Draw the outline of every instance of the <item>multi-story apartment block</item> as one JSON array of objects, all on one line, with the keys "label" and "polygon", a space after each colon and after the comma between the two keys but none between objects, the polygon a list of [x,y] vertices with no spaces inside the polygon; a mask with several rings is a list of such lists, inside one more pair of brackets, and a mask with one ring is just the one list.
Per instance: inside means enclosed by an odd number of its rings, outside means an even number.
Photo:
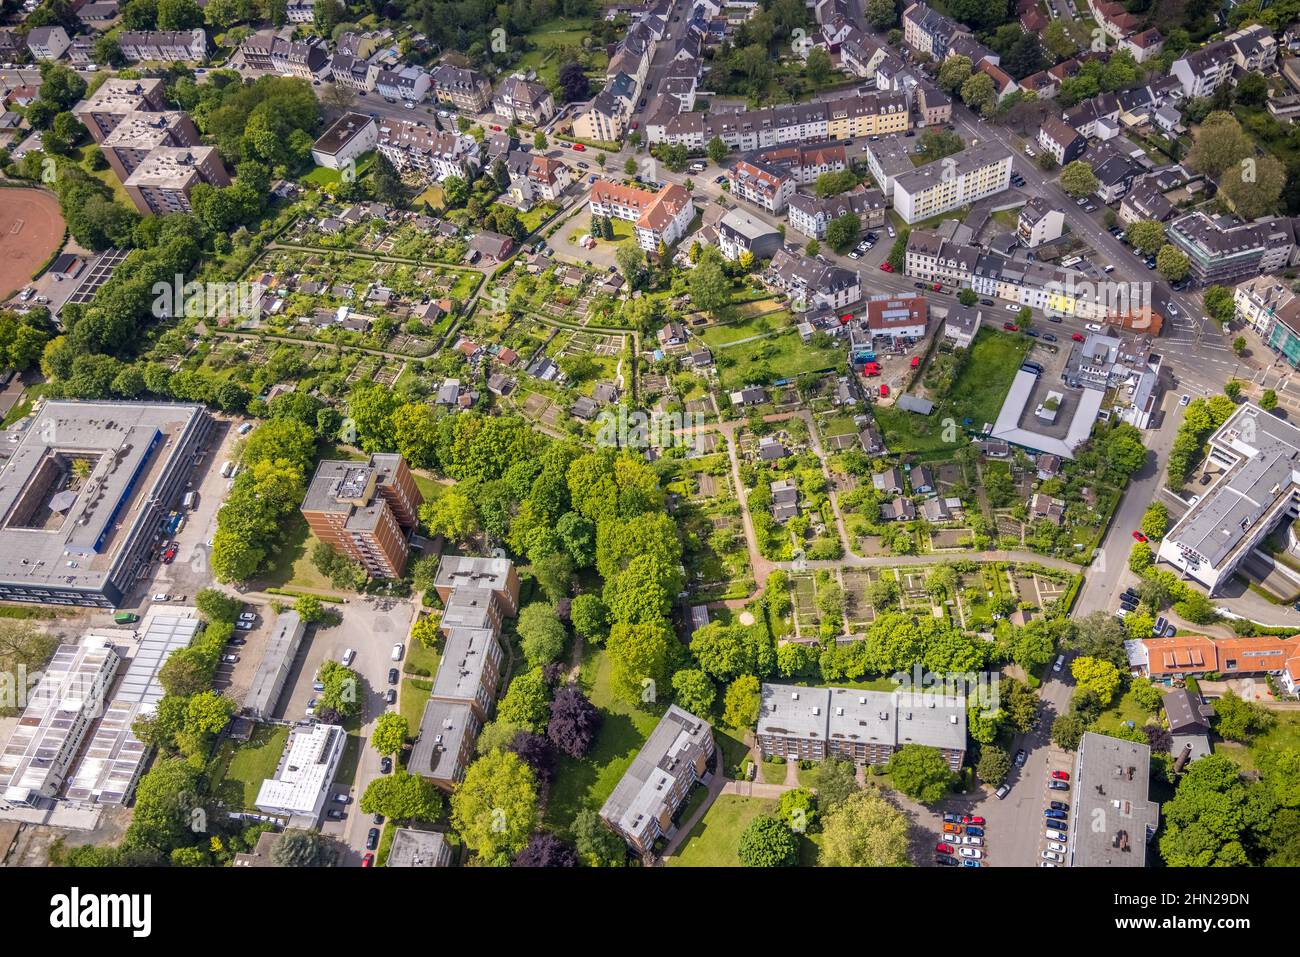
[{"label": "multi-story apartment block", "polygon": [[102,153],[119,180],[125,182],[156,147],[196,147],[200,145],[200,134],[188,115],[179,111],[137,112],[127,114],[100,143]]},{"label": "multi-story apartment block", "polygon": [[842,171],[848,167],[847,152],[845,146],[835,143],[819,144],[794,144],[770,148],[759,152],[754,157],[755,161],[767,167],[776,169],[786,174],[797,184],[804,185],[812,183],[822,174]]},{"label": "multi-story apartment block", "polygon": [[916,2],[905,8],[902,18],[905,43],[916,52],[930,56],[938,64],[948,57],[951,43],[957,36],[967,33],[956,22],[936,12],[922,2]]},{"label": "multi-story apartment block", "polygon": [[1272,273],[1294,263],[1297,250],[1293,220],[1283,218],[1267,219],[1245,224],[1227,217],[1216,220],[1198,210],[1172,220],[1167,227],[1168,240],[1189,258],[1192,279],[1201,284],[1221,283],[1230,284],[1247,276]]},{"label": "multi-story apartment block", "polygon": [[210,50],[207,34],[201,27],[192,30],[172,32],[160,31],[124,31],[118,35],[118,42],[124,57],[129,61],[200,62],[206,59]]},{"label": "multi-story apartment block", "polygon": [[466,769],[474,758],[476,741],[482,729],[482,720],[468,702],[459,700],[430,700],[426,704],[408,764],[408,772],[428,779],[436,786],[448,791],[453,790],[463,778]]},{"label": "multi-story apartment block", "polygon": [[1088,8],[1096,22],[1107,37],[1114,41],[1133,33],[1142,22],[1142,17],[1129,11],[1120,0],[1088,0]]},{"label": "multi-story apartment block", "polygon": [[337,170],[341,169],[378,145],[379,134],[377,122],[363,113],[349,112],[340,117],[314,144],[312,150],[313,161],[319,166]]},{"label": "multi-story apartment block", "polygon": [[1300,367],[1300,297],[1291,291],[1285,280],[1275,275],[1264,274],[1241,283],[1234,291],[1235,318],[1250,325],[1274,351],[1283,357],[1294,367]]},{"label": "multi-story apartment block", "polygon": [[917,115],[916,126],[928,127],[946,124],[951,121],[952,111],[952,98],[938,87],[922,82],[917,88],[914,95],[914,103]]},{"label": "multi-story apartment block", "polygon": [[1174,524],[1160,544],[1157,557],[1206,587],[1212,597],[1269,534],[1283,523],[1291,523],[1300,513],[1300,429],[1248,403],[1239,406],[1222,426],[1210,437],[1208,459],[1220,472],[1198,501]]},{"label": "multi-story apartment block", "polygon": [[324,74],[330,63],[330,56],[325,42],[314,37],[303,41],[291,41],[268,30],[256,33],[246,38],[240,48],[245,63],[256,69],[310,80]]},{"label": "multi-story apartment block", "polygon": [[695,786],[710,779],[715,763],[715,747],[711,725],[674,704],[670,706],[602,807],[600,817],[638,853],[649,854],[658,838],[672,838],[676,831],[674,817]]},{"label": "multi-story apartment block", "polygon": [[426,71],[416,66],[406,66],[399,69],[379,71],[376,82],[376,90],[382,96],[388,99],[417,103],[424,101],[431,87],[432,79]]},{"label": "multi-story apartment block", "polygon": [[326,460],[319,464],[301,506],[302,513],[316,537],[362,565],[370,576],[378,578],[398,578],[404,569],[409,551],[407,536],[416,525],[422,497],[401,455],[375,453],[366,462]]},{"label": "multi-story apartment block", "polygon": [[912,149],[909,139],[895,134],[865,144],[864,155],[873,178],[886,198],[892,197],[895,178],[917,169],[911,159]]},{"label": "multi-story apartment block", "polygon": [[720,138],[731,150],[749,152],[785,144],[811,143],[865,136],[881,136],[909,129],[910,115],[906,94],[886,91],[863,94],[829,102],[787,105],[752,111],[712,114],[697,111],[670,116],[662,125],[647,128],[651,141],[685,146],[689,149],[703,150],[714,137]]},{"label": "multi-story apartment block", "polygon": [[1128,52],[1140,64],[1160,56],[1164,49],[1165,39],[1158,29],[1152,28],[1143,31],[1131,34],[1120,39],[1117,45],[1118,49]]},{"label": "multi-story apartment block", "polygon": [[984,142],[895,178],[893,189],[893,205],[896,213],[907,223],[918,222],[1003,191],[1009,187],[1012,164],[1011,154],[997,142]]},{"label": "multi-story apartment block", "polygon": [[909,743],[936,748],[954,771],[962,766],[966,749],[966,699],[962,696],[917,692],[882,692],[835,688],[814,688],[764,683],[761,689],[760,713],[756,737],[762,754],[783,756],[790,760],[822,760],[828,757],[851,761],[862,766],[886,764],[892,754]]},{"label": "multi-story apartment block", "polygon": [[474,138],[463,134],[444,132],[422,123],[384,118],[378,128],[377,148],[399,171],[414,170],[439,181],[455,175],[470,181],[479,168],[479,145]]},{"label": "multi-story apartment block", "polygon": [[861,279],[858,274],[830,263],[819,257],[810,257],[783,248],[774,254],[769,268],[763,275],[763,280],[770,286],[786,294],[790,300],[791,308],[799,312],[823,309],[842,309],[862,299]]},{"label": "multi-story apartment block", "polygon": [[617,95],[607,88],[594,97],[588,108],[575,119],[573,125],[574,136],[579,139],[611,143],[621,141],[628,131],[631,118],[632,101]]},{"label": "multi-story apartment block", "polygon": [[369,92],[375,89],[381,68],[376,64],[356,56],[343,53],[337,53],[331,58],[329,66],[332,81],[337,85],[342,86],[357,92]]},{"label": "multi-story apartment block", "polygon": [[639,246],[647,252],[656,252],[660,243],[670,246],[683,236],[694,216],[694,207],[689,194],[681,185],[671,184],[656,193],[647,190],[626,186],[602,179],[591,186],[590,207],[592,215],[611,217],[633,222]]},{"label": "multi-story apartment block", "polygon": [[796,193],[790,199],[788,207],[788,218],[791,228],[805,236],[816,239],[823,239],[830,222],[850,213],[856,214],[864,228],[876,228],[884,225],[887,203],[882,191],[859,186],[850,191],[822,199],[802,193]]},{"label": "multi-story apartment block", "polygon": [[165,110],[164,81],[160,79],[145,79],[137,80],[109,78],[96,91],[73,108],[73,113],[87,128],[96,143],[101,143],[125,116],[141,112],[155,112]]},{"label": "multi-story apartment block", "polygon": [[197,184],[204,183],[217,187],[230,186],[230,178],[215,148],[206,146],[178,147],[162,146],[154,149],[139,163],[123,184],[142,216],[190,211],[190,193]]},{"label": "multi-story apartment block", "polygon": [[735,261],[748,252],[755,262],[770,258],[782,246],[781,234],[774,228],[737,208],[727,212],[717,223],[718,247],[727,260]]},{"label": "multi-story apartment block", "polygon": [[71,45],[71,41],[67,33],[62,26],[43,26],[34,28],[27,35],[27,47],[33,58],[39,61],[55,61],[62,58]]},{"label": "multi-story apartment block", "polygon": [[1062,117],[1066,124],[1073,128],[1085,138],[1108,138],[1117,132],[1116,125],[1121,109],[1117,94],[1106,92],[1077,104],[1064,112]]},{"label": "multi-story apartment block", "polygon": [[1058,117],[1049,115],[1043,120],[1038,132],[1037,139],[1040,146],[1051,155],[1059,166],[1064,166],[1080,158],[1087,149],[1087,138],[1073,127]]},{"label": "multi-story apartment block", "polygon": [[467,702],[481,721],[487,720],[499,681],[503,652],[496,636],[500,628],[454,627],[446,631],[442,661],[436,674],[430,698],[437,700]]},{"label": "multi-story apartment block", "polygon": [[476,71],[443,64],[435,68],[431,74],[436,97],[439,102],[453,105],[458,109],[473,113],[481,113],[487,109],[491,98],[491,83],[485,76]]},{"label": "multi-story apartment block", "polygon": [[784,211],[789,200],[795,191],[796,181],[782,171],[767,165],[742,160],[733,164],[725,174],[732,194],[777,216]]},{"label": "multi-story apartment block", "polygon": [[310,23],[314,21],[315,0],[287,0],[286,11],[286,17],[289,23]]},{"label": "multi-story apartment block", "polygon": [[1139,220],[1149,219],[1159,222],[1166,222],[1176,214],[1177,209],[1163,194],[1154,178],[1145,178],[1135,182],[1123,199],[1118,209],[1118,219],[1121,224],[1128,225]]},{"label": "multi-story apartment block", "polygon": [[510,177],[510,195],[522,208],[527,209],[538,199],[549,202],[556,202],[572,182],[571,168],[561,161],[538,153],[527,153],[518,150],[510,152],[505,161]]},{"label": "multi-story apartment block", "polygon": [[513,563],[503,558],[481,558],[448,555],[442,558],[434,583],[434,588],[444,605],[449,601],[454,590],[461,588],[485,588],[492,592],[505,610],[507,617],[516,615],[519,608],[520,580]]},{"label": "multi-story apartment block", "polygon": [[1147,863],[1147,846],[1158,831],[1160,806],[1149,798],[1151,748],[1146,744],[1086,731],[1080,742],[1074,766],[1075,796],[1068,836],[1067,865],[1073,867],[1145,867]]},{"label": "multi-story apartment block", "polygon": [[1062,211],[1051,206],[1049,202],[1040,196],[1034,196],[1022,207],[1018,216],[1018,235],[1023,246],[1033,248],[1056,239],[1062,235],[1064,226],[1064,216]]},{"label": "multi-story apartment block", "polygon": [[533,126],[544,125],[555,113],[555,103],[551,92],[541,83],[517,73],[506,78],[500,85],[493,96],[492,105],[494,112],[510,121]]}]

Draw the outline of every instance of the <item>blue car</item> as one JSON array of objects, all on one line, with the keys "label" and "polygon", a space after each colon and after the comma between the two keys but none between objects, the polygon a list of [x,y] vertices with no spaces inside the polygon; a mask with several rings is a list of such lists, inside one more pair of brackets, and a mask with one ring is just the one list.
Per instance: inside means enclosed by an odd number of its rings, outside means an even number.
[{"label": "blue car", "polygon": [[1069,810],[1069,805],[1067,802],[1059,801],[1051,801],[1049,805],[1051,809],[1059,811],[1068,812]]},{"label": "blue car", "polygon": [[1047,818],[1060,820],[1064,820],[1068,818],[1068,813],[1062,810],[1054,809],[1047,809],[1044,813]]},{"label": "blue car", "polygon": [[961,863],[963,867],[971,867],[978,868],[983,866],[982,862],[974,860],[965,860]]},{"label": "blue car", "polygon": [[985,832],[983,828],[975,825],[970,825],[965,828],[965,833],[970,836],[983,837]]},{"label": "blue car", "polygon": [[950,812],[945,812],[943,815],[943,823],[961,823],[961,815]]}]

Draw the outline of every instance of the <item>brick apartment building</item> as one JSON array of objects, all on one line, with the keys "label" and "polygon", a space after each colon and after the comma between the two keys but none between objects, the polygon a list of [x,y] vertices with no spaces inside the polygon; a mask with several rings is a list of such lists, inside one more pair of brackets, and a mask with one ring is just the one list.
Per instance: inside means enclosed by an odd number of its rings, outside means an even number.
[{"label": "brick apartment building", "polygon": [[337,460],[322,461],[314,474],[301,507],[302,513],[316,537],[362,564],[369,575],[380,578],[399,578],[404,570],[409,553],[408,535],[417,523],[422,497],[402,456],[392,453],[375,453],[365,462]]},{"label": "brick apartment building", "polygon": [[120,181],[125,182],[156,147],[197,147],[201,145],[199,132],[188,115],[179,111],[146,112],[139,111],[125,115],[100,144],[104,157]]},{"label": "brick apartment building", "polygon": [[141,214],[146,216],[190,211],[189,196],[195,186],[203,182],[216,187],[230,186],[230,178],[215,148],[206,146],[184,147],[163,146],[153,149],[122,184]]},{"label": "brick apartment building", "polygon": [[87,128],[95,143],[102,143],[123,119],[132,114],[142,112],[159,112],[165,110],[164,81],[160,79],[131,79],[109,78],[96,91],[73,108],[73,113]]}]

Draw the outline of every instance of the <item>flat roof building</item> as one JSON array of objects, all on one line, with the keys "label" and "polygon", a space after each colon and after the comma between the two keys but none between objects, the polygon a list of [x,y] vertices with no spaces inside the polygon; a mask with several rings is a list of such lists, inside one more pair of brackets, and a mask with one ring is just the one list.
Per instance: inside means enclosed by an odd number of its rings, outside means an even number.
[{"label": "flat roof building", "polygon": [[408,764],[409,772],[429,779],[436,785],[450,792],[462,779],[467,767],[473,758],[476,740],[482,729],[482,724],[470,702],[462,700],[448,700],[430,699],[426,704]]},{"label": "flat roof building", "polygon": [[282,613],[278,616],[252,682],[243,702],[243,711],[254,719],[264,721],[271,718],[292,668],[296,655],[306,631],[306,625],[297,612],[291,609]]},{"label": "flat roof building", "polygon": [[405,567],[409,552],[407,537],[416,524],[423,499],[402,456],[390,453],[375,453],[363,462],[347,460],[327,460],[320,462],[308,488],[301,510],[313,532],[318,538],[362,565],[368,574],[377,578],[399,578]]},{"label": "flat roof building", "polygon": [[209,146],[161,146],[155,148],[144,157],[122,184],[141,214],[146,216],[190,211],[190,194],[196,185],[203,183],[217,187],[229,186],[231,181],[216,149]]},{"label": "flat roof building", "polygon": [[12,735],[0,755],[0,807],[43,804],[56,798],[82,741],[101,710],[109,686],[121,662],[110,638],[90,633],[78,643],[59,644],[36,685],[27,695],[27,703]]},{"label": "flat roof building", "polygon": [[58,400],[45,403],[0,474],[0,600],[112,608],[120,602],[153,556],[164,514],[178,500],[207,439],[211,421],[202,406],[162,403]]},{"label": "flat roof building", "polygon": [[635,850],[642,854],[651,852],[657,839],[670,839],[676,832],[675,816],[694,786],[710,780],[715,746],[710,724],[672,704],[644,744],[600,811],[601,818]]},{"label": "flat roof building", "polygon": [[396,828],[385,864],[387,868],[398,867],[441,867],[452,866],[452,850],[443,833],[434,831],[425,831],[408,828]]},{"label": "flat roof building", "polygon": [[1142,867],[1146,865],[1146,849],[1159,824],[1159,805],[1149,799],[1150,746],[1087,731],[1082,737],[1076,756],[1073,806],[1070,821],[1068,861],[1072,867]]},{"label": "flat roof building", "polygon": [[101,143],[123,118],[135,112],[156,112],[165,110],[166,104],[163,79],[123,79],[114,77],[108,79],[93,93],[73,107],[73,113],[87,128],[96,143]]},{"label": "flat roof building", "polygon": [[139,637],[122,675],[70,777],[65,796],[68,802],[91,805],[123,805],[129,803],[152,750],[135,735],[130,726],[138,718],[153,715],[164,693],[158,674],[174,650],[190,646],[203,624],[193,607],[169,607],[150,612],[137,633]]},{"label": "flat roof building", "polygon": [[764,683],[761,688],[761,708],[756,737],[763,755],[778,755],[793,760],[819,760],[832,757],[864,764],[883,765],[895,751],[911,743],[937,748],[954,771],[961,767],[965,757],[967,717],[965,697],[933,692],[922,693],[903,691],[884,692],[836,688],[818,688]]},{"label": "flat roof building", "polygon": [[342,726],[323,724],[300,725],[292,730],[274,776],[263,780],[254,805],[265,814],[287,817],[289,826],[309,828],[316,826],[345,747],[347,736]]}]

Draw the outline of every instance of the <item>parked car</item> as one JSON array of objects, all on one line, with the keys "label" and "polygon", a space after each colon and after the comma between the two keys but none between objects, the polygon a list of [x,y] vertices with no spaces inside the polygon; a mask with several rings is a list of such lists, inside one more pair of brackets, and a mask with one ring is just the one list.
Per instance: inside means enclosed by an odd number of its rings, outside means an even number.
[{"label": "parked car", "polygon": [[1049,781],[1048,787],[1053,790],[1069,791],[1069,784],[1066,782],[1057,780]]},{"label": "parked car", "polygon": [[1179,400],[1179,406],[1185,406],[1189,404],[1191,399],[1190,394],[1183,394]]},{"label": "parked car", "polygon": [[242,612],[238,617],[238,621],[246,621],[251,622],[256,620],[256,614],[252,612]]},{"label": "parked car", "polygon": [[1045,837],[1050,840],[1063,841],[1068,841],[1068,837],[1064,832],[1054,828],[1045,829]]},{"label": "parked car", "polygon": [[336,793],[333,798],[336,803],[347,804],[351,802],[351,797],[345,793]]},{"label": "parked car", "polygon": [[968,868],[978,868],[983,866],[982,862],[977,860],[965,860],[961,862],[961,866]]},{"label": "parked car", "polygon": [[1060,854],[1053,851],[1043,851],[1040,856],[1045,860],[1060,863],[1064,863],[1064,857]]},{"label": "parked car", "polygon": [[393,645],[391,660],[396,661],[401,660],[404,649],[404,646],[402,642],[398,642]]},{"label": "parked car", "polygon": [[374,857],[374,853],[368,852],[362,857],[361,866],[365,868],[373,867]]},{"label": "parked car", "polygon": [[384,756],[381,760],[380,764],[381,774],[389,774],[392,772],[393,766],[392,758],[388,756]]},{"label": "parked car", "polygon": [[968,835],[962,835],[961,843],[966,846],[978,846],[982,847],[984,842],[982,837],[976,836]]},{"label": "parked car", "polygon": [[1003,327],[1004,330],[1010,332],[1018,332],[1020,327],[1016,324],[1008,321],[1009,322],[1004,322]]},{"label": "parked car", "polygon": [[1044,812],[1044,816],[1049,819],[1064,821],[1068,819],[1068,814],[1067,812],[1054,809],[1046,809]]},{"label": "parked car", "polygon": [[961,823],[961,816],[952,812],[945,812],[942,817],[943,823]]},{"label": "parked car", "polygon": [[241,657],[237,654],[225,654],[221,656],[221,662],[231,664],[237,663]]},{"label": "parked car", "polygon": [[971,859],[980,859],[984,857],[984,852],[978,848],[963,846],[958,849],[960,856]]},{"label": "parked car", "polygon": [[320,699],[313,697],[309,701],[304,712],[309,716],[315,715],[315,713]]},{"label": "parked car", "polygon": [[1010,786],[1006,784],[1002,784],[995,792],[995,796],[1000,800],[1004,799],[1010,791]]},{"label": "parked car", "polygon": [[1076,342],[1081,342],[1085,341],[1085,337],[1081,334],[1076,332],[1071,334],[1072,340]]},{"label": "parked car", "polygon": [[1017,751],[1014,760],[1015,767],[1023,767],[1027,758],[1027,754],[1026,750],[1022,748]]},{"label": "parked car", "polygon": [[356,652],[350,648],[346,648],[340,660],[340,662],[345,666],[349,666],[355,658]]},{"label": "parked car", "polygon": [[944,842],[937,843],[935,848],[936,852],[943,854],[950,855],[954,853],[954,849],[952,845]]},{"label": "parked car", "polygon": [[253,630],[255,626],[253,622],[241,621],[236,623],[235,627],[240,631],[249,631]]},{"label": "parked car", "polygon": [[1134,540],[1141,543],[1146,543],[1148,540],[1146,535],[1139,530],[1133,530],[1131,534]]},{"label": "parked car", "polygon": [[343,820],[345,817],[345,812],[339,809],[330,808],[326,813],[327,818],[331,820]]},{"label": "parked car", "polygon": [[388,674],[388,685],[394,685],[398,684],[400,676],[397,668],[390,668]]},{"label": "parked car", "polygon": [[172,595],[167,593],[160,593],[152,595],[152,600],[156,602],[168,602],[172,600]]},{"label": "parked car", "polygon": [[1063,781],[1067,781],[1071,778],[1068,772],[1060,770],[1054,770],[1051,772],[1051,776],[1054,780]]},{"label": "parked car", "polygon": [[1057,841],[1048,842],[1048,849],[1055,852],[1064,853],[1068,850],[1064,843]]},{"label": "parked car", "polygon": [[954,858],[950,856],[936,855],[935,863],[940,866],[959,866],[959,862]]},{"label": "parked car", "polygon": [[943,830],[945,834],[961,835],[964,829],[962,825],[957,823],[945,823],[943,826]]},{"label": "parked car", "polygon": [[388,688],[385,693],[385,702],[390,705],[397,703],[397,691],[393,688]]},{"label": "parked car", "polygon": [[979,826],[969,825],[966,830],[968,835],[971,835],[977,837],[983,837],[985,833],[984,828]]}]

